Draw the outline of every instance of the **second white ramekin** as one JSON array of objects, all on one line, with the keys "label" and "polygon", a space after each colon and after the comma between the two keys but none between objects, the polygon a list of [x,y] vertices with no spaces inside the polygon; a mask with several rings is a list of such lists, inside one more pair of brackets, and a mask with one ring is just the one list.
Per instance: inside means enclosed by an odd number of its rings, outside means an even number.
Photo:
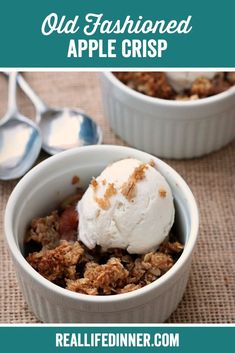
[{"label": "second white ramekin", "polygon": [[174,101],[155,98],[144,95],[126,86],[120,81],[110,72],[102,72],[101,77],[102,92],[105,114],[114,132],[130,145],[137,148],[153,154],[159,157],[180,159],[198,157],[211,152],[217,150],[235,138],[235,86],[222,93],[210,97],[192,101]]},{"label": "second white ramekin", "polygon": [[[19,182],[11,195],[6,208],[5,219],[5,235],[13,259],[20,284],[26,301],[31,309],[40,320],[49,323],[90,323],[101,322],[105,323],[116,322],[164,322],[176,308],[183,295],[187,283],[192,256],[198,233],[198,212],[196,203],[190,189],[181,177],[170,167],[165,163],[146,153],[126,147],[105,145],[84,147],[63,152],[44,161],[34,168],[26,175]],[[47,280],[34,270],[25,259],[23,254],[25,231],[33,217],[45,215],[57,206],[64,197],[76,189],[70,182],[74,175],[79,176],[82,187],[86,187],[93,176],[97,176],[107,165],[117,160],[129,157],[133,157],[148,163],[152,158],[155,162],[158,170],[164,175],[171,187],[174,197],[176,212],[176,224],[181,241],[185,243],[185,248],[181,256],[174,266],[165,274],[154,282],[138,290],[128,293],[109,296],[91,296],[72,292],[56,285]]]}]

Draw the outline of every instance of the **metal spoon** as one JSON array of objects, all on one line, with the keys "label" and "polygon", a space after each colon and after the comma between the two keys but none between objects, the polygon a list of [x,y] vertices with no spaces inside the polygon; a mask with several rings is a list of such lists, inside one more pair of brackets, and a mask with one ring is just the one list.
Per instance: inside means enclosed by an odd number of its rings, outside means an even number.
[{"label": "metal spoon", "polygon": [[18,83],[22,89],[31,100],[35,106],[36,110],[36,120],[41,130],[43,142],[42,145],[43,149],[48,153],[52,155],[65,150],[79,146],[99,144],[102,142],[102,132],[100,127],[88,116],[78,109],[68,108],[49,108],[38,96],[20,74],[18,74],[17,79],[18,79]]},{"label": "metal spoon", "polygon": [[0,179],[7,180],[18,178],[25,174],[32,166],[40,153],[42,141],[40,132],[37,126],[29,119],[19,113],[17,109],[16,100],[16,71],[9,74],[9,89],[8,107],[6,115],[0,120]]}]

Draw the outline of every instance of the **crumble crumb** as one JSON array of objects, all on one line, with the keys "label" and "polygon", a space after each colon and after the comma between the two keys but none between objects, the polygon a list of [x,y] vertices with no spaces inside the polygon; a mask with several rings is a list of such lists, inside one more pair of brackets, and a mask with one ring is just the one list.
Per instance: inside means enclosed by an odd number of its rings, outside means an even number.
[{"label": "crumble crumb", "polygon": [[32,220],[30,229],[29,230],[27,234],[27,243],[32,242],[32,241],[42,245],[41,246],[47,249],[49,249],[53,248],[58,245],[60,237],[59,234],[59,218],[58,211],[52,211],[51,215],[41,218],[36,218]]},{"label": "crumble crumb", "polygon": [[95,194],[94,197],[95,200],[101,209],[108,210],[106,209],[110,208],[110,201],[109,199],[117,193],[116,189],[113,183],[109,183],[108,186],[105,191],[103,198],[97,197]]},{"label": "crumble crumb", "polygon": [[145,172],[148,167],[146,164],[141,164],[139,167],[135,168],[134,173],[133,171],[132,178],[136,181],[143,180],[145,176]]},{"label": "crumble crumb", "polygon": [[124,196],[130,201],[135,197],[136,193],[135,186],[135,182],[133,181],[129,181],[127,182],[122,185],[122,189],[121,191],[123,195]]},{"label": "crumble crumb", "polygon": [[161,198],[165,198],[167,193],[165,189],[161,188],[159,190],[159,195]]},{"label": "crumble crumb", "polygon": [[100,198],[96,196],[94,196],[94,198],[96,202],[99,206],[101,208],[104,210],[106,210],[110,208],[110,202],[108,198]]},{"label": "crumble crumb", "polygon": [[78,184],[80,180],[81,179],[77,176],[75,174],[72,178],[71,183],[73,185]]},{"label": "crumble crumb", "polygon": [[113,257],[111,257],[106,264],[100,265],[94,263],[90,266],[86,266],[84,274],[84,278],[88,278],[93,285],[97,288],[101,289],[107,294],[111,294],[113,290],[117,287],[124,286],[122,285],[126,283],[129,273],[121,263],[120,259]]},{"label": "crumble crumb", "polygon": [[149,165],[154,168],[155,166],[156,168],[156,164],[154,160],[152,158],[149,162]]},{"label": "crumble crumb", "polygon": [[173,242],[168,242],[164,244],[162,248],[160,246],[159,251],[161,251],[167,254],[175,254],[180,253],[182,252],[184,247],[183,246],[180,242],[177,241]]},{"label": "crumble crumb", "polygon": [[104,195],[104,198],[109,198],[113,196],[117,193],[117,191],[113,183],[109,183]]},{"label": "crumble crumb", "polygon": [[90,184],[91,184],[95,191],[96,188],[97,190],[98,184],[98,183],[96,179],[96,178],[93,177]]},{"label": "crumble crumb", "polygon": [[98,295],[98,291],[97,288],[94,287],[88,278],[79,278],[81,279],[73,280],[66,280],[66,288],[69,290],[83,294],[94,295]]},{"label": "crumble crumb", "polygon": [[118,290],[117,293],[127,293],[133,291],[142,287],[141,284],[135,284],[131,283],[133,284],[128,284],[124,287]]},{"label": "crumble crumb", "polygon": [[122,186],[121,192],[126,198],[129,201],[133,200],[136,194],[136,190],[135,187],[137,182],[144,179],[145,175],[145,172],[148,167],[146,164],[141,164],[141,165],[137,167],[129,178],[127,182],[125,182]]},{"label": "crumble crumb", "polygon": [[152,265],[149,267],[151,273],[152,269],[157,269],[161,271],[161,273],[164,273],[172,267],[173,263],[172,258],[168,255],[158,252],[150,252],[144,256],[143,263],[144,264],[148,264]]},{"label": "crumble crumb", "polygon": [[208,79],[204,77],[199,77],[193,82],[192,86],[191,91],[193,95],[197,95],[201,98],[210,96],[211,95],[213,86],[211,80]]}]

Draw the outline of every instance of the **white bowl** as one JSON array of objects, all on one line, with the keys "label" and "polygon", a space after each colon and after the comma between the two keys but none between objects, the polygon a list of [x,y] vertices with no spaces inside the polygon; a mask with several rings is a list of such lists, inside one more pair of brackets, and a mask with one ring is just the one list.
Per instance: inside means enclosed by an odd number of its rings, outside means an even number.
[{"label": "white bowl", "polygon": [[[164,322],[176,308],[183,295],[187,282],[193,250],[196,242],[198,231],[198,212],[195,200],[189,188],[184,181],[173,169],[163,162],[146,153],[126,147],[105,145],[84,147],[67,151],[52,157],[42,162],[21,179],[10,196],[6,209],[5,218],[5,235],[14,262],[20,285],[26,301],[31,309],[39,319],[45,322],[71,323],[118,322]],[[110,296],[92,296],[76,293],[62,288],[50,282],[44,278],[31,267],[22,254],[25,234],[26,229],[33,217],[47,214],[50,210],[54,209],[63,198],[74,190],[71,180],[74,175],[79,175],[81,182],[81,186],[86,188],[92,176],[97,176],[109,163],[127,157],[133,157],[148,163],[152,158],[156,163],[157,169],[164,175],[171,187],[174,196],[176,209],[176,223],[182,240],[185,244],[185,248],[180,258],[170,270],[160,278],[145,287],[129,293]]]},{"label": "white bowl", "polygon": [[128,87],[119,80],[110,72],[103,72],[101,75],[101,81],[105,114],[114,132],[130,145],[160,157],[169,158],[190,158],[202,156],[218,149],[230,142],[235,136],[235,86],[234,86],[222,93],[206,98],[200,99],[193,101],[174,101],[150,97],[140,93]]}]

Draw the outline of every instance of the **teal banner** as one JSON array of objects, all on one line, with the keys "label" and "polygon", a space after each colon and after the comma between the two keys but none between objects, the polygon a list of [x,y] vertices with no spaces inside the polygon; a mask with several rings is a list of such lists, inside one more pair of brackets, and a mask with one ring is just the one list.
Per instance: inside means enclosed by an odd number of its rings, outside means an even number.
[{"label": "teal banner", "polygon": [[10,353],[21,352],[27,353],[56,352],[73,352],[77,351],[84,352],[117,352],[124,351],[133,352],[137,351],[146,352],[169,352],[206,353],[210,352],[217,353],[234,351],[234,343],[235,327],[194,327],[170,326],[166,325],[161,327],[157,326],[134,326],[130,327],[126,326],[97,326],[83,327],[79,326],[35,327],[0,327],[1,351]]},{"label": "teal banner", "polygon": [[0,22],[1,50],[0,61],[0,67],[5,68],[15,67],[40,68],[103,68],[107,67],[120,68],[133,68],[144,67],[148,68],[185,67],[235,67],[235,29],[234,24],[235,2],[230,0],[216,1],[206,0],[190,1],[186,0],[166,1],[147,0],[140,2],[133,0],[125,1],[91,0],[87,1],[71,0],[60,0],[34,1],[28,0],[14,1],[1,1]]}]

